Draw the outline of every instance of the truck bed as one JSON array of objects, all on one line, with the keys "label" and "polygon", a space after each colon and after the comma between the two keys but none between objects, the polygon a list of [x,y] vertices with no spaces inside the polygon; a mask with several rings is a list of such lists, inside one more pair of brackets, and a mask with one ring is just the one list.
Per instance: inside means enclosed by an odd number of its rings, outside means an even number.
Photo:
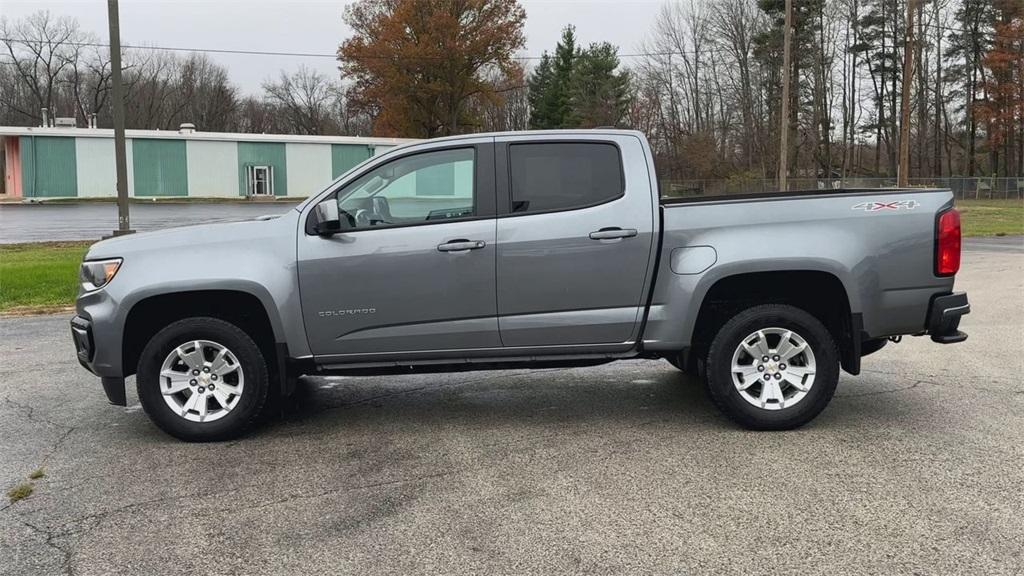
[{"label": "truck bed", "polygon": [[657,277],[644,337],[645,348],[658,350],[687,347],[702,300],[716,282],[732,275],[772,271],[777,273],[812,271],[833,275],[844,286],[852,314],[862,322],[862,339],[924,331],[931,297],[952,291],[953,279],[934,275],[935,225],[937,214],[954,203],[951,191],[940,189],[838,189],[710,197],[660,199],[662,238]]}]

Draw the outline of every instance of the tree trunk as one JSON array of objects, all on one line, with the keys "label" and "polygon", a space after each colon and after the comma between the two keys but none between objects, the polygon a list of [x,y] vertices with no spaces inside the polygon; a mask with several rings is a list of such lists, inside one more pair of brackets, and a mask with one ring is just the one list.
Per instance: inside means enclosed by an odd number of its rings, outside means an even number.
[{"label": "tree trunk", "polygon": [[899,161],[897,173],[897,187],[907,187],[909,182],[909,156],[910,116],[910,95],[913,77],[914,64],[913,60],[914,50],[914,25],[913,20],[915,13],[915,8],[913,0],[907,0],[907,8],[905,30],[904,55],[902,72],[901,93],[901,117],[899,131]]},{"label": "tree trunk", "polygon": [[927,107],[926,102],[928,75],[928,70],[924,58],[924,47],[923,2],[918,0],[917,4],[916,41],[915,46],[917,71],[917,110],[918,114],[917,123],[917,171],[919,175],[924,176],[925,166],[926,135],[927,131]]},{"label": "tree trunk", "polygon": [[941,130],[942,120],[942,111],[944,107],[942,75],[942,64],[943,60],[942,43],[943,32],[939,18],[940,8],[939,3],[934,1],[936,40],[936,63],[935,86],[935,107],[934,130],[934,169],[936,176],[942,177],[942,134]]},{"label": "tree trunk", "polygon": [[778,180],[779,189],[783,191],[788,189],[787,177],[789,172],[788,156],[789,148],[790,121],[791,61],[792,25],[792,0],[785,0],[785,17],[783,43],[783,51],[782,110],[780,121],[780,133],[781,137],[779,153],[780,159],[779,163]]}]

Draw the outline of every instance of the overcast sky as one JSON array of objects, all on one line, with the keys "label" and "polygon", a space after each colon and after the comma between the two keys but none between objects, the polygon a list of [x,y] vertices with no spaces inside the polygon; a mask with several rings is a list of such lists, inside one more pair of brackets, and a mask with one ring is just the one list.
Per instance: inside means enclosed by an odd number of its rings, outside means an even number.
[{"label": "overcast sky", "polygon": [[[346,0],[294,1],[242,1],[120,0],[121,43],[185,47],[331,54],[351,32],[340,17]],[[538,55],[545,50],[552,50],[564,25],[574,23],[581,43],[608,41],[619,46],[622,53],[633,52],[648,32],[663,0],[520,0],[527,13],[525,29],[528,44],[522,55]],[[258,92],[263,79],[277,75],[279,69],[293,70],[303,63],[334,77],[338,74],[335,61],[327,58],[210,54],[211,58],[227,66],[233,81],[247,93]],[[51,1],[43,0],[0,0],[0,15],[16,20],[40,9],[76,18],[84,30],[93,32],[107,42],[106,4],[104,0]]]}]

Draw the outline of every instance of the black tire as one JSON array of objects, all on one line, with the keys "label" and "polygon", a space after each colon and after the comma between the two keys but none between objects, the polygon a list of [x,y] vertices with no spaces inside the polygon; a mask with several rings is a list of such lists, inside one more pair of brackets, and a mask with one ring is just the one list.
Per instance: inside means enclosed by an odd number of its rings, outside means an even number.
[{"label": "black tire", "polygon": [[[790,305],[770,304],[756,306],[742,311],[724,324],[715,337],[708,352],[706,382],[707,392],[713,403],[728,417],[740,425],[753,430],[786,430],[796,428],[815,418],[829,403],[837,386],[839,374],[838,352],[832,335],[820,321],[805,311]],[[732,368],[733,355],[744,339],[759,330],[773,327],[782,328],[798,333],[807,343],[814,355],[816,367],[813,384],[804,397],[791,406],[772,410],[753,405],[742,397],[732,379]]]},{"label": "black tire", "polygon": [[[163,431],[181,440],[195,442],[226,440],[241,435],[259,418],[268,396],[269,380],[266,361],[256,343],[242,330],[229,322],[209,317],[193,317],[177,321],[165,327],[150,339],[142,352],[138,365],[136,377],[138,394],[142,407],[154,423]],[[227,347],[237,359],[244,376],[244,387],[237,404],[221,418],[206,423],[187,420],[173,411],[163,399],[159,374],[164,360],[175,348],[194,340],[209,340]]]}]

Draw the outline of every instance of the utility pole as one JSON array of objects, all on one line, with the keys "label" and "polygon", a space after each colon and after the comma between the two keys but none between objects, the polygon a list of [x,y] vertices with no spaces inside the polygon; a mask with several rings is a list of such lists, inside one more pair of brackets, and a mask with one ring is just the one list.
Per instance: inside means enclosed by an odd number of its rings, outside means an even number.
[{"label": "utility pole", "polygon": [[792,19],[792,0],[785,0],[785,23],[783,43],[782,107],[780,116],[781,130],[781,137],[779,155],[778,181],[780,192],[788,189],[787,177],[788,173],[788,148],[790,101],[791,65]]},{"label": "utility pole", "polygon": [[914,68],[913,49],[915,41],[914,28],[914,13],[916,9],[916,0],[907,0],[907,10],[905,34],[904,56],[901,99],[901,118],[899,138],[899,159],[897,173],[897,187],[907,187],[909,175],[909,147],[910,93]]},{"label": "utility pole", "polygon": [[118,229],[112,233],[116,236],[133,233],[130,227],[127,179],[126,152],[125,148],[124,97],[121,72],[121,54],[120,45],[118,0],[108,0],[108,15],[111,70],[112,96],[112,112],[114,127],[114,134],[116,174],[116,185],[118,201]]}]

